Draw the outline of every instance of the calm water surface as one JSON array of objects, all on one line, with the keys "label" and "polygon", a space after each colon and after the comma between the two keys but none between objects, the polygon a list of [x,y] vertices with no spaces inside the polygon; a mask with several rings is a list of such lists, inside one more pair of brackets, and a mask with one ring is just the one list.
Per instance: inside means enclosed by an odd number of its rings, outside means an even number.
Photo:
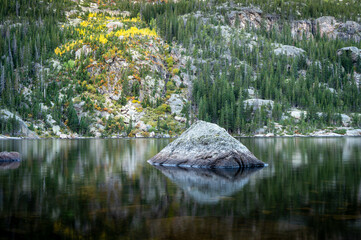
[{"label": "calm water surface", "polygon": [[361,239],[361,138],[293,138],[257,139],[239,139],[260,159],[270,165],[258,171],[207,171],[180,169],[156,168],[145,162],[168,144],[170,140],[145,139],[73,140],[0,140],[0,151],[17,151],[21,153],[24,161],[20,164],[0,165],[0,239],[184,239]]}]

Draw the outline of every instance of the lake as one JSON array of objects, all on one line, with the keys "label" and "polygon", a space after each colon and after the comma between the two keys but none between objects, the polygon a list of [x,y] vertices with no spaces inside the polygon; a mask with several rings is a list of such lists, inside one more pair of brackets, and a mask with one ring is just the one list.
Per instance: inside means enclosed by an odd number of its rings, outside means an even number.
[{"label": "lake", "polygon": [[361,233],[361,138],[241,138],[240,141],[269,166],[258,170],[223,171],[197,170],[154,167],[145,162],[156,154],[172,140],[166,139],[96,139],[74,140],[0,140],[0,151],[19,151],[24,157],[20,164],[0,164],[0,239],[132,239],[316,239],[360,239]]}]

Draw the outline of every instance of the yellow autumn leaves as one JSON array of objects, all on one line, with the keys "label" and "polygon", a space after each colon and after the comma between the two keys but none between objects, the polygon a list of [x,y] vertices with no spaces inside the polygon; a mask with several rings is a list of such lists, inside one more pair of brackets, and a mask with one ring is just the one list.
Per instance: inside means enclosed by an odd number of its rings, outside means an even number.
[{"label": "yellow autumn leaves", "polygon": [[103,44],[105,44],[109,41],[108,40],[102,33],[101,35],[99,35],[98,41]]},{"label": "yellow autumn leaves", "polygon": [[135,27],[131,27],[130,29],[126,30],[123,29],[116,31],[114,35],[118,37],[121,36],[126,37],[124,38],[132,37],[135,35],[139,35],[151,37],[157,37],[157,32],[156,34],[155,30],[150,30],[149,28],[145,28],[139,29]]},{"label": "yellow autumn leaves", "polygon": [[66,52],[68,52],[72,50],[76,47],[78,47],[83,44],[83,40],[76,40],[78,41],[69,42],[65,44],[60,48],[58,47],[54,50],[55,54],[60,56]]},{"label": "yellow autumn leaves", "polygon": [[[150,38],[154,38],[158,37],[156,31],[148,28],[136,28],[141,22],[140,17],[134,18],[111,17],[96,13],[89,13],[87,19],[81,22],[71,31],[75,31],[75,37],[80,39],[70,42],[69,42],[60,47],[57,47],[54,51],[56,55],[60,56],[67,52],[72,50],[79,45],[83,43],[89,45],[93,45],[97,46],[100,44],[104,45],[108,44],[110,40],[115,41],[120,41],[113,38],[123,36],[123,38],[127,38],[137,36],[144,36]],[[115,21],[121,22],[127,25],[134,25],[127,29],[117,29],[114,31],[109,31],[107,24]]]}]

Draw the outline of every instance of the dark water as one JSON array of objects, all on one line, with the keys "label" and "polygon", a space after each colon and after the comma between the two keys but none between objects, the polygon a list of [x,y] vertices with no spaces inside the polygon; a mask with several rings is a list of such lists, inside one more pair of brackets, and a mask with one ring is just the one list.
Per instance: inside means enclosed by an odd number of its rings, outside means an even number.
[{"label": "dark water", "polygon": [[0,239],[183,239],[361,239],[361,138],[278,138],[274,139],[240,139],[258,157],[270,165],[258,171],[242,171],[238,172],[158,169],[145,162],[168,144],[170,140],[143,139],[133,140],[12,140],[0,141],[0,151],[19,151],[23,156],[24,161],[20,164],[0,165]]}]

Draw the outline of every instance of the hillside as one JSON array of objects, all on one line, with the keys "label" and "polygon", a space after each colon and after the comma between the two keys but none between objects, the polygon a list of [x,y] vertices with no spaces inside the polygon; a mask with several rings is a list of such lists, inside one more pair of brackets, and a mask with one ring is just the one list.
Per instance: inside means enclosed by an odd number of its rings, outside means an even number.
[{"label": "hillside", "polygon": [[141,137],[166,137],[180,135],[195,118],[217,123],[235,135],[310,135],[360,135],[361,121],[361,99],[360,90],[361,68],[361,46],[360,3],[356,1],[319,1],[297,0],[286,4],[282,1],[253,0],[249,1],[149,1],[42,1],[32,0],[39,8],[32,9],[28,2],[7,0],[1,18],[1,32],[4,37],[1,41],[0,90],[1,98],[0,135],[58,137],[64,138],[85,136],[104,137],[136,136]]}]

